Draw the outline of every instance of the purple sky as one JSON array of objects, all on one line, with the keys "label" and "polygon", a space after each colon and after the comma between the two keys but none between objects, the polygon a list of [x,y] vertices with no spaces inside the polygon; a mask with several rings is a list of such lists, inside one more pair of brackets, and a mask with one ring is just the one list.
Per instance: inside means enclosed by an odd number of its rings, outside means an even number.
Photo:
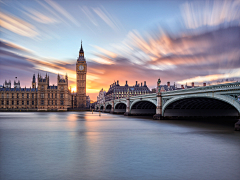
[{"label": "purple sky", "polygon": [[82,39],[88,67],[87,82],[87,93],[94,101],[100,89],[108,90],[110,84],[119,79],[120,85],[124,85],[127,79],[130,85],[134,85],[136,81],[141,82],[146,81],[150,89],[156,87],[156,82],[159,76],[164,84],[169,81],[178,85],[194,82],[200,85],[204,82],[209,83],[216,83],[223,80],[240,80],[240,1],[164,1],[77,1],[73,0],[67,1],[40,1],[24,0],[20,1],[0,0],[0,22],[1,26],[0,43],[0,84],[4,83],[5,79],[13,81],[16,76],[21,82],[21,87],[30,86],[33,73],[50,74],[50,83],[56,85],[57,74],[63,75],[68,74],[69,78],[69,86],[75,87],[75,66]]}]

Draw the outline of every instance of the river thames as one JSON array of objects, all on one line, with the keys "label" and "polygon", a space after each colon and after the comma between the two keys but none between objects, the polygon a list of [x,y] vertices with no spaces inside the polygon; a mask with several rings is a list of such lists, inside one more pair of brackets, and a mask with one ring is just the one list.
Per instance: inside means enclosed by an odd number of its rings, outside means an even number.
[{"label": "river thames", "polygon": [[51,180],[60,179],[102,180],[135,179],[159,179],[182,180],[211,179],[236,180],[240,179],[240,132],[234,131],[233,123],[224,123],[177,120],[154,121],[149,117],[125,117],[122,115],[102,114],[89,112],[49,112],[9,113],[1,112],[0,117],[0,179],[19,179],[30,180],[47,179]]}]

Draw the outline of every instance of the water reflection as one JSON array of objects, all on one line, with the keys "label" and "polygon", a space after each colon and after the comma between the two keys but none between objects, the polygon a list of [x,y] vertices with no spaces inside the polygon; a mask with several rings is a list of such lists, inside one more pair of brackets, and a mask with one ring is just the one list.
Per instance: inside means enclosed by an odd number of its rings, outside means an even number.
[{"label": "water reflection", "polygon": [[2,156],[0,156],[1,170],[1,179],[94,179],[198,179],[240,179],[240,176],[237,170],[240,168],[239,159],[240,141],[240,132],[234,132],[232,127],[224,124],[202,122],[196,121],[178,120],[154,121],[149,117],[125,117],[121,115],[103,114],[100,117],[98,113],[84,112],[69,112],[59,113],[54,112],[52,113],[32,113],[22,114],[6,113],[0,114],[0,128],[1,136],[0,143]]}]

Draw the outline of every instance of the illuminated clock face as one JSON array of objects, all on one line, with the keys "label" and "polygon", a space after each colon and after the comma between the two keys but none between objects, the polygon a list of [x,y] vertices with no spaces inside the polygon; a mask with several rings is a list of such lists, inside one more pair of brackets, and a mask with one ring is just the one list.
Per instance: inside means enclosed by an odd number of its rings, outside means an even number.
[{"label": "illuminated clock face", "polygon": [[84,68],[84,66],[80,65],[79,67],[79,71],[80,69],[82,71]]}]

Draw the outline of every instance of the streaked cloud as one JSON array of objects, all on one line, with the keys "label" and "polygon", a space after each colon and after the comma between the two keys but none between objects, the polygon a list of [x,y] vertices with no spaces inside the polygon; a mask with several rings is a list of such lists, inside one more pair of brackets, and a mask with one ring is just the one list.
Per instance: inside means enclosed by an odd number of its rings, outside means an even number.
[{"label": "streaked cloud", "polygon": [[7,13],[0,12],[0,23],[2,27],[6,29],[22,36],[24,36],[28,37],[33,38],[39,35],[39,34],[34,26],[21,19]]},{"label": "streaked cloud", "polygon": [[227,79],[231,78],[240,77],[240,68],[236,68],[238,69],[232,69],[231,72],[222,74],[214,74],[203,76],[197,76],[189,79],[185,79],[177,82],[180,84],[184,84],[187,83],[196,82],[200,83],[201,82],[211,82],[223,79]]},{"label": "streaked cloud", "polygon": [[0,0],[0,3],[7,5],[7,4],[4,0]]},{"label": "streaked cloud", "polygon": [[80,26],[80,23],[70,14],[62,7],[57,3],[53,1],[49,0],[46,0],[46,1],[51,7],[57,11],[66,18],[71,21],[74,25],[79,26]]},{"label": "streaked cloud", "polygon": [[58,20],[56,21],[60,21],[60,22],[65,24],[69,26],[69,22],[68,24],[62,17],[59,16],[61,15],[59,15],[51,8],[44,3],[43,4],[44,0],[43,2],[39,1],[35,1],[43,7],[49,12],[53,15],[54,15],[54,17]]},{"label": "streaked cloud", "polygon": [[187,2],[183,4],[182,9],[182,14],[184,21],[185,24],[187,28],[192,29],[198,28],[204,26],[214,26],[226,23],[227,23],[228,26],[230,22],[232,26],[233,25],[240,25],[240,15],[239,11],[240,7],[240,1],[232,1],[230,0],[220,1],[214,0],[216,1],[205,1]]},{"label": "streaked cloud", "polygon": [[97,63],[102,64],[106,64],[111,65],[109,64],[114,64],[114,61],[113,61],[109,58],[105,56],[98,54],[97,57],[91,58],[89,59]]},{"label": "streaked cloud", "polygon": [[93,14],[89,8],[85,6],[81,7],[79,7],[88,18],[92,23],[93,24],[96,26],[98,26],[98,24]]},{"label": "streaked cloud", "polygon": [[107,11],[102,8],[102,9],[98,7],[97,8],[93,8],[93,10],[104,22],[114,30],[117,32],[118,30],[119,32],[119,28],[117,24],[114,20],[113,16],[108,13]]},{"label": "streaked cloud", "polygon": [[[172,17],[164,22],[153,22],[156,16],[155,12],[139,14],[142,5],[135,7],[139,15],[136,19],[134,23],[130,20],[123,26],[128,28],[126,34],[121,25],[113,12],[126,18],[126,14],[121,14],[118,8],[109,5],[107,10],[98,3],[86,2],[80,7],[78,2],[68,4],[64,1],[33,1],[31,5],[24,3],[19,7],[10,10],[6,7],[12,14],[1,12],[0,17],[1,22],[9,35],[14,33],[33,38],[39,37],[38,32],[41,32],[41,45],[33,45],[35,51],[41,55],[45,53],[47,57],[40,57],[30,50],[15,43],[16,42],[31,49],[31,39],[25,43],[25,37],[15,36],[3,37],[9,41],[0,41],[0,82],[3,78],[21,75],[28,80],[34,72],[47,72],[52,75],[51,82],[56,82],[56,74],[60,73],[62,75],[68,74],[70,87],[76,86],[75,57],[78,53],[71,50],[76,46],[75,40],[79,43],[82,37],[88,44],[84,49],[88,65],[87,82],[87,94],[90,94],[92,99],[96,99],[96,93],[102,88],[108,90],[110,84],[118,80],[124,86],[126,79],[129,85],[134,85],[136,81],[140,82],[147,81],[147,85],[151,88],[156,87],[156,82],[159,76],[164,84],[168,81],[183,84],[192,82],[199,83],[217,81],[226,78],[240,77],[240,26],[239,1],[192,1],[184,3],[180,2],[173,2],[181,6],[181,13],[176,11],[177,18]],[[143,25],[139,25],[146,16],[151,20]],[[79,25],[79,20],[82,24],[81,30],[72,25]],[[129,2],[119,2],[123,6]],[[120,32],[116,37],[114,32]],[[16,17],[20,12],[21,18]],[[22,9],[26,10],[23,15]],[[16,3],[7,3],[11,5]],[[154,16],[148,15],[153,13]]]},{"label": "streaked cloud", "polygon": [[[186,35],[170,35],[157,31],[143,35],[142,35],[135,30],[129,33],[125,40],[120,44],[113,47],[121,49],[120,53],[115,52],[117,54],[116,58],[111,58],[114,63],[110,65],[112,67],[121,63],[134,69],[139,66],[142,66],[142,71],[145,75],[149,70],[153,78],[155,73],[158,73],[161,78],[165,81],[173,80],[179,83],[184,83],[191,81],[199,82],[203,80],[208,81],[220,79],[227,77],[232,78],[237,77],[238,73],[232,73],[232,69],[240,68],[240,41],[239,43],[240,35],[240,27],[230,27],[226,28],[222,28],[202,33],[194,33]],[[101,53],[95,53],[101,57]],[[121,58],[126,59],[123,63]],[[129,76],[135,76],[133,74]],[[136,75],[135,78],[139,76]]]},{"label": "streaked cloud", "polygon": [[17,51],[18,52],[23,52],[25,53],[31,54],[35,53],[31,50],[22,46],[15,44],[6,40],[0,39],[0,49],[4,48],[4,49]]},{"label": "streaked cloud", "polygon": [[[57,23],[60,21],[58,21],[52,17],[48,16],[50,15],[45,15],[33,9],[29,8],[25,8],[26,11],[22,11],[22,12],[35,21],[41,23],[46,24],[50,24]],[[27,11],[29,12],[26,12]]]},{"label": "streaked cloud", "polygon": [[106,55],[112,58],[116,58],[117,56],[117,54],[107,50],[95,45],[93,45],[91,46],[97,49],[97,50]]}]

